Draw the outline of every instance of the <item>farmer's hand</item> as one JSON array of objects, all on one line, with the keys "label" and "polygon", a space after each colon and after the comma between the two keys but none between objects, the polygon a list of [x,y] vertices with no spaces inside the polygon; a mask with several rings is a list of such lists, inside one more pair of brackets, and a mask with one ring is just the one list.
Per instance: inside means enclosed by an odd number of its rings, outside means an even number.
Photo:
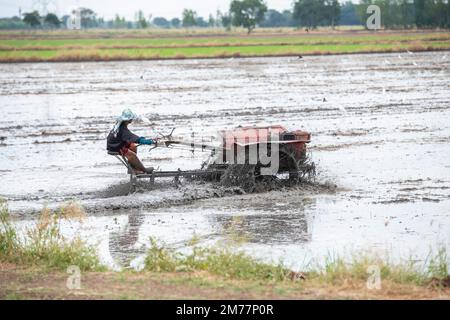
[{"label": "farmer's hand", "polygon": [[158,146],[160,138],[156,137],[158,138],[152,138],[153,144],[156,144],[154,145]]},{"label": "farmer's hand", "polygon": [[147,139],[143,137],[142,137],[140,138],[139,138],[137,142],[140,144],[144,145],[148,145],[157,144],[157,141],[154,139]]}]

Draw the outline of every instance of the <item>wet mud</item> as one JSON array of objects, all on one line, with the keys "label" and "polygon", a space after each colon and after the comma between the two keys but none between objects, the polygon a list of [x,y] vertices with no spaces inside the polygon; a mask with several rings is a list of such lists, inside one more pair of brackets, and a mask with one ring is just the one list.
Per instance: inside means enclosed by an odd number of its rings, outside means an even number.
[{"label": "wet mud", "polygon": [[[291,58],[271,58],[75,63],[6,64],[0,67],[0,101],[4,116],[0,120],[0,196],[6,198],[19,226],[31,224],[44,206],[55,208],[74,199],[85,207],[88,217],[83,226],[67,225],[67,236],[79,236],[98,246],[103,260],[109,265],[127,267],[138,264],[150,236],[182,249],[194,234],[205,245],[222,241],[236,243],[250,253],[267,260],[276,260],[282,257],[294,268],[332,252],[345,254],[353,250],[389,251],[394,257],[427,256],[429,250],[442,246],[450,250],[450,166],[448,160],[450,153],[450,56],[449,52],[371,54],[306,57],[302,60]],[[284,186],[250,194],[238,187],[225,187],[199,181],[184,181],[177,188],[171,179],[157,180],[155,186],[143,185],[134,193],[129,192],[128,178],[125,167],[105,152],[105,139],[114,122],[114,118],[126,106],[149,118],[152,125],[134,124],[132,129],[139,135],[150,136],[176,128],[175,135],[186,138],[195,137],[204,141],[213,140],[218,130],[243,125],[281,124],[289,129],[300,129],[313,133],[309,149],[318,171],[315,184],[291,188]],[[141,146],[139,155],[145,163],[159,170],[198,169],[209,156],[209,152],[157,148],[151,151]]]}]

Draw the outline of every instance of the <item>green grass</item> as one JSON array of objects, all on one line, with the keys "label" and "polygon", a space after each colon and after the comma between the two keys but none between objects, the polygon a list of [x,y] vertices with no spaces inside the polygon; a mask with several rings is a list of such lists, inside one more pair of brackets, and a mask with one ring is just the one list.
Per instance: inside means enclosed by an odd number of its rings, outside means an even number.
[{"label": "green grass", "polygon": [[118,39],[99,39],[97,38],[87,39],[4,39],[0,40],[0,47],[15,49],[44,46],[45,47],[53,47],[56,49],[66,46],[95,47],[102,46],[181,46],[204,45],[220,45],[224,46],[233,45],[242,45],[287,44],[293,44],[297,45],[314,43],[318,44],[325,43],[339,44],[354,43],[360,43],[364,44],[380,42],[419,41],[429,41],[450,40],[450,33],[439,34],[427,33],[428,34],[402,35],[369,35],[359,36],[337,35],[324,35],[307,37],[305,36],[269,36],[264,38],[260,37],[223,37],[213,38],[209,37],[197,38],[170,38],[136,39],[132,38]]},{"label": "green grass", "polygon": [[[275,265],[264,263],[243,253],[220,247],[206,248],[193,247],[192,253],[184,254],[168,249],[151,239],[151,245],[145,261],[145,269],[154,272],[191,272],[202,271],[228,279],[245,280],[252,280],[277,283],[291,281],[297,278],[300,274],[290,270],[281,263]],[[435,255],[431,255],[424,264],[420,264],[412,259],[396,264],[376,256],[367,254],[355,255],[350,262],[340,257],[328,257],[322,267],[318,266],[305,273],[307,280],[315,283],[333,286],[349,282],[360,283],[365,283],[369,276],[368,269],[372,266],[379,268],[381,280],[398,284],[407,284],[423,286],[434,280],[438,281],[448,278],[448,259],[445,248],[441,248]]]},{"label": "green grass", "polygon": [[22,294],[21,296],[19,293],[13,293],[15,292],[11,293],[10,293],[6,295],[4,299],[7,300],[23,300]]},{"label": "green grass", "polygon": [[53,213],[48,210],[43,211],[36,226],[27,230],[25,239],[20,238],[10,219],[10,215],[6,203],[0,203],[0,262],[7,262],[27,266],[35,266],[66,271],[67,267],[74,265],[79,267],[81,271],[98,270],[104,270],[99,261],[96,252],[93,248],[86,246],[84,242],[79,239],[75,239],[71,241],[66,240],[60,233],[59,226],[61,219],[72,218],[76,218],[78,214],[76,207],[72,204],[62,208],[59,212]]},{"label": "green grass", "polygon": [[149,271],[160,272],[181,272],[204,271],[229,279],[250,280],[281,281],[288,279],[290,271],[281,264],[275,265],[261,262],[241,252],[234,252],[225,248],[204,248],[194,247],[192,253],[184,255],[158,245],[155,240],[151,239],[151,246],[147,254],[145,261],[145,269]]},{"label": "green grass", "polygon": [[[323,54],[373,52],[386,52],[410,50],[414,51],[450,49],[450,32],[400,33],[372,33],[300,34],[291,33],[285,34],[261,34],[249,36],[242,36],[241,34],[201,36],[191,37],[187,34],[174,36],[169,32],[169,37],[156,37],[146,38],[144,33],[127,33],[123,34],[117,31],[117,35],[111,32],[111,38],[104,38],[102,33],[89,32],[73,34],[67,33],[57,33],[69,38],[55,38],[55,33],[31,33],[32,38],[16,38],[14,33],[10,34],[0,33],[0,62],[53,61],[124,60],[195,58],[270,56],[286,56],[304,54]],[[77,35],[88,36],[92,38],[72,38]]]},{"label": "green grass", "polygon": [[353,255],[351,261],[345,261],[342,257],[332,256],[327,257],[323,268],[317,268],[309,273],[309,277],[315,281],[331,285],[352,281],[353,282],[364,282],[368,279],[370,267],[375,267],[379,269],[380,280],[400,284],[411,284],[421,286],[429,284],[431,280],[442,280],[448,277],[448,259],[445,247],[438,250],[434,255],[430,254],[429,259],[422,263],[412,259],[397,264],[389,262],[389,259],[379,257],[372,254],[363,254]]},{"label": "green grass", "polygon": [[73,61],[126,60],[167,59],[196,58],[216,58],[239,57],[276,56],[290,56],[314,54],[366,53],[375,52],[394,52],[410,50],[414,51],[450,49],[450,43],[442,42],[429,43],[426,47],[401,43],[394,46],[389,44],[381,44],[361,45],[357,44],[337,45],[320,45],[278,46],[274,45],[270,46],[240,46],[218,47],[182,48],[129,49],[104,49],[82,50],[59,50],[13,51],[0,51],[0,62],[47,61]]}]

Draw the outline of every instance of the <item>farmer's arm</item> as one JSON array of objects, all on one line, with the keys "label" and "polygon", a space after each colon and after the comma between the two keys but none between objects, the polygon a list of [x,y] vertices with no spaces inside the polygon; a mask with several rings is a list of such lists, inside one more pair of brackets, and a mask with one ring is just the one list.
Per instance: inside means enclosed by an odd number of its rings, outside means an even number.
[{"label": "farmer's arm", "polygon": [[155,144],[156,143],[155,140],[151,139],[147,139],[144,137],[140,137],[132,133],[128,128],[124,128],[123,132],[122,133],[122,140],[131,143],[135,143],[147,145]]},{"label": "farmer's arm", "polygon": [[151,139],[147,139],[144,137],[139,137],[139,139],[137,141],[138,144],[149,145],[155,144],[156,142],[155,140]]}]

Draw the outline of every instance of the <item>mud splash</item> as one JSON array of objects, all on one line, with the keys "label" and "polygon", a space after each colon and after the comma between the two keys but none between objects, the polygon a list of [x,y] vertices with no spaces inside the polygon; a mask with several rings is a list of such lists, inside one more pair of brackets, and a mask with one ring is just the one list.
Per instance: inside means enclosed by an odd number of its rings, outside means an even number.
[{"label": "mud splash", "polygon": [[[264,182],[257,184],[255,189],[251,192],[247,192],[241,186],[225,186],[219,183],[190,180],[184,180],[179,185],[175,185],[172,181],[167,181],[157,182],[154,184],[139,182],[135,191],[131,191],[129,183],[124,183],[113,185],[102,191],[88,195],[90,197],[80,202],[90,214],[100,214],[110,211],[125,211],[129,209],[137,209],[144,210],[166,208],[185,205],[192,203],[198,200],[217,198],[232,197],[236,195],[254,195],[263,194],[270,191],[287,192],[294,194],[297,196],[319,194],[332,194],[339,191],[339,188],[334,184],[330,182],[322,183],[310,181],[293,185],[290,183],[277,183],[269,185]],[[103,198],[106,201],[98,201]]]}]

